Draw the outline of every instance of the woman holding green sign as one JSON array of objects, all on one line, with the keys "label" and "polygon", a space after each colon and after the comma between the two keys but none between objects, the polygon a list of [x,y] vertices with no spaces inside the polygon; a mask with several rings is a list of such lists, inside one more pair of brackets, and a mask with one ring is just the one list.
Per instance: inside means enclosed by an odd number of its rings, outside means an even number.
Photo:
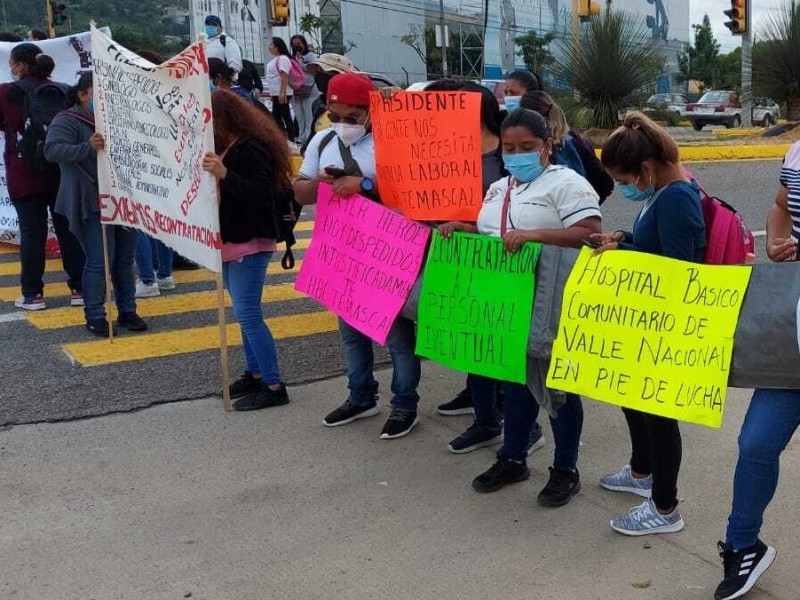
[{"label": "woman holding green sign", "polygon": [[[617,183],[619,192],[628,200],[639,203],[642,207],[631,232],[620,231],[592,236],[600,252],[618,248],[645,252],[691,262],[703,262],[706,244],[705,227],[698,186],[689,182],[680,163],[678,146],[667,132],[641,113],[628,113],[622,126],[610,136],[603,147],[601,161],[606,170]],[[634,536],[681,531],[685,526],[678,509],[677,480],[682,458],[681,434],[676,420],[623,408],[632,442],[632,454],[629,465],[601,479],[601,485],[608,490],[632,493],[648,499],[625,514],[612,519],[611,527],[622,534]]]},{"label": "woman holding green sign", "polygon": [[[507,252],[514,253],[526,242],[538,242],[555,246],[580,247],[584,239],[601,230],[601,220],[597,194],[585,179],[568,168],[552,164],[554,145],[547,121],[537,112],[522,108],[511,113],[502,124],[503,161],[510,176],[502,178],[489,188],[476,224],[453,222],[439,226],[439,232],[447,239],[455,230],[502,237]],[[529,479],[530,471],[526,463],[529,435],[538,413],[538,403],[526,385],[502,381],[498,385],[504,393],[504,441],[493,466],[473,481],[473,488],[480,492],[494,492],[509,484]],[[565,505],[581,487],[577,464],[583,414],[580,396],[569,394],[566,402],[551,421],[555,444],[554,460],[548,483],[537,498],[540,505],[552,507]],[[488,404],[475,398],[475,426],[498,431],[500,427],[495,410],[481,411],[480,407]]]}]

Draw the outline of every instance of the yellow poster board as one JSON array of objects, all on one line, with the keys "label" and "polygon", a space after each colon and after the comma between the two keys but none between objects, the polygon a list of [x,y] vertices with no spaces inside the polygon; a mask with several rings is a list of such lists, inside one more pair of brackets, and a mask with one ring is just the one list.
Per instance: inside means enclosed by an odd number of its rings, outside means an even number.
[{"label": "yellow poster board", "polygon": [[714,266],[684,262],[644,253],[616,250],[596,255],[588,248],[583,248],[566,283],[560,321],[547,381],[549,387],[640,411],[713,427],[721,427],[735,330],[751,271],[748,266]]}]

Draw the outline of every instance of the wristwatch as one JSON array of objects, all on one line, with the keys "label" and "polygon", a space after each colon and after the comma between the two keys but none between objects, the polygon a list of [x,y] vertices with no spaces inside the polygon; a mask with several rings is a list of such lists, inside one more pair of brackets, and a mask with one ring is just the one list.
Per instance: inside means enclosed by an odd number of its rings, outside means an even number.
[{"label": "wristwatch", "polygon": [[373,180],[367,177],[361,179],[360,187],[363,193],[370,193],[374,191],[375,187]]}]

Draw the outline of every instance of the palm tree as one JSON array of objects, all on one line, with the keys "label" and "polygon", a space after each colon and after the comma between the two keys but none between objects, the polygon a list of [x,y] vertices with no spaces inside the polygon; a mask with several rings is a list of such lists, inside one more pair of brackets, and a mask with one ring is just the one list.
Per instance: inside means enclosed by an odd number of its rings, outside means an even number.
[{"label": "palm tree", "polygon": [[784,101],[788,104],[789,119],[800,119],[800,6],[793,0],[769,15],[761,33],[759,42],[753,48],[754,80],[757,94],[770,97],[779,102]]},{"label": "palm tree", "polygon": [[555,76],[565,82],[572,81],[573,90],[580,96],[580,104],[592,111],[591,126],[604,129],[612,129],[617,126],[619,113],[624,110],[633,95],[655,82],[662,71],[664,61],[653,44],[651,34],[640,21],[623,11],[606,10],[603,15],[593,18],[584,25],[579,45],[575,48],[569,39],[562,39],[559,43],[560,49],[554,68]]}]

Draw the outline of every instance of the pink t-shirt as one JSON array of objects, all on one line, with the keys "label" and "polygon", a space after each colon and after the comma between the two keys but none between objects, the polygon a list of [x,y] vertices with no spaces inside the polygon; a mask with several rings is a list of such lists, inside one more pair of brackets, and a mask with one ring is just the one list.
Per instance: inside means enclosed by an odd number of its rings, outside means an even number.
[{"label": "pink t-shirt", "polygon": [[247,256],[263,252],[276,252],[276,243],[274,239],[255,238],[247,242],[241,243],[224,243],[222,247],[222,258],[223,262],[228,262],[235,261]]}]

